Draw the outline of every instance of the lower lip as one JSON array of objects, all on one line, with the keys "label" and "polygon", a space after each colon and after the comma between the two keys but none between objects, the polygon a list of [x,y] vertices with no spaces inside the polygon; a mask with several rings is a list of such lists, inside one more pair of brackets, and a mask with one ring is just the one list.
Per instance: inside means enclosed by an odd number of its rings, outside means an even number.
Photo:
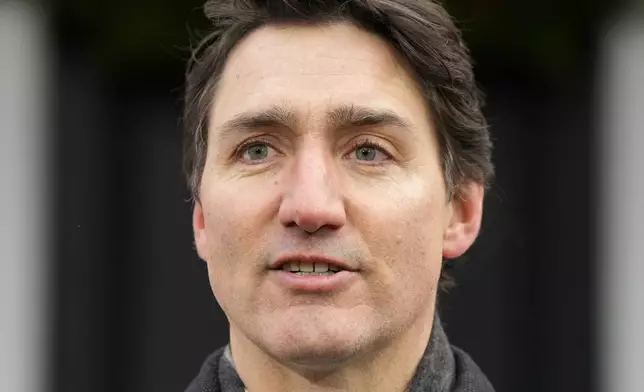
[{"label": "lower lip", "polygon": [[357,272],[345,271],[340,271],[330,275],[299,275],[282,270],[271,270],[270,275],[280,286],[294,291],[309,292],[327,292],[340,291],[347,288],[358,276]]}]

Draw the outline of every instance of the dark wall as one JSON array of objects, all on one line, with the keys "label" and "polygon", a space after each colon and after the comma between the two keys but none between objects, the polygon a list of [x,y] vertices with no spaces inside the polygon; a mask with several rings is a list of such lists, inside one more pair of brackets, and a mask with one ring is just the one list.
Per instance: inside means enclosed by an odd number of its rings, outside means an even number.
[{"label": "dark wall", "polygon": [[[131,6],[114,4],[98,10],[68,0],[57,7],[58,93],[55,104],[57,123],[56,152],[57,192],[55,214],[56,243],[53,377],[55,391],[183,391],[208,353],[227,342],[227,321],[210,292],[205,267],[193,250],[188,194],[181,173],[181,135],[179,125],[182,68],[190,38],[186,25],[206,26],[194,4],[175,2],[163,15],[146,1]],[[499,392],[526,391],[593,391],[592,264],[592,146],[595,132],[592,121],[595,16],[580,2],[558,7],[554,3],[520,23],[513,22],[527,13],[524,6],[493,7],[470,21],[471,32],[479,79],[489,98],[486,110],[495,144],[496,182],[487,197],[482,234],[471,251],[452,270],[458,285],[440,298],[441,313],[452,342],[469,352],[489,376]],[[479,2],[455,2],[453,8],[465,16],[476,13]],[[546,18],[553,10],[572,18],[571,28],[561,28],[561,15]],[[548,31],[561,46],[546,51]],[[514,50],[523,37],[528,48]]]},{"label": "dark wall", "polygon": [[592,92],[590,80],[583,77],[567,85],[551,85],[532,76],[527,80],[504,75],[501,80],[490,80],[488,113],[492,121],[496,147],[497,180],[486,200],[482,233],[465,261],[456,267],[457,287],[444,297],[443,310],[452,342],[467,349],[489,375],[499,391],[592,391],[594,386],[594,328],[592,324],[593,294],[593,259],[591,254],[593,215],[591,190],[594,185],[590,162],[594,136],[590,113]]}]

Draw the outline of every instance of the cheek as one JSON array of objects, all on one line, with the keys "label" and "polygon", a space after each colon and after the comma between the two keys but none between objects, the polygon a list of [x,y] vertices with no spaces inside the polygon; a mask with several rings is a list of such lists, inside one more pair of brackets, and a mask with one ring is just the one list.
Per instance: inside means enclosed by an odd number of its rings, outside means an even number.
[{"label": "cheek", "polygon": [[[258,247],[257,241],[262,239],[265,234],[267,219],[270,219],[272,201],[275,194],[275,181],[268,179],[259,183],[255,179],[247,178],[229,178],[211,173],[211,176],[204,175],[201,197],[204,213],[204,221],[211,254],[219,256],[217,262],[231,261],[231,257],[241,252],[246,252]],[[253,247],[243,246],[253,244]]]},{"label": "cheek", "polygon": [[442,258],[443,224],[445,210],[443,191],[441,187],[434,188],[429,185],[435,182],[419,179],[406,182],[396,182],[395,186],[385,192],[370,192],[358,197],[365,201],[355,213],[357,229],[360,231],[372,257],[380,263],[377,279],[397,291],[391,295],[410,300],[414,298],[424,298],[435,290],[440,273]]},{"label": "cheek", "polygon": [[204,220],[207,239],[207,258],[208,270],[212,287],[218,299],[226,301],[221,297],[236,291],[235,288],[248,284],[248,276],[262,262],[260,250],[264,248],[261,243],[266,235],[266,216],[266,195],[254,189],[240,189],[238,181],[235,187],[230,182],[220,181],[214,182],[217,186],[203,187],[201,198],[204,211]]}]

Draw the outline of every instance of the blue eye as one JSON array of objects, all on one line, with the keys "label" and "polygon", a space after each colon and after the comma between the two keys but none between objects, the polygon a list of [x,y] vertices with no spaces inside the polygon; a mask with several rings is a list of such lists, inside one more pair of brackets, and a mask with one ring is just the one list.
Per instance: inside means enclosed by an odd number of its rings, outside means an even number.
[{"label": "blue eye", "polygon": [[237,159],[247,164],[261,164],[278,154],[278,151],[268,142],[256,139],[254,140],[250,140],[243,143],[239,146],[235,155]]},{"label": "blue eye", "polygon": [[376,143],[369,141],[365,141],[359,143],[354,147],[353,154],[356,160],[364,162],[377,162],[390,159],[391,157],[384,148],[380,146]]},{"label": "blue eye", "polygon": [[270,148],[267,144],[258,142],[246,147],[243,151],[243,158],[252,161],[261,160],[265,159],[269,156]]},{"label": "blue eye", "polygon": [[371,161],[375,160],[379,151],[372,147],[364,146],[356,149],[355,152],[356,159],[361,160],[367,161]]}]

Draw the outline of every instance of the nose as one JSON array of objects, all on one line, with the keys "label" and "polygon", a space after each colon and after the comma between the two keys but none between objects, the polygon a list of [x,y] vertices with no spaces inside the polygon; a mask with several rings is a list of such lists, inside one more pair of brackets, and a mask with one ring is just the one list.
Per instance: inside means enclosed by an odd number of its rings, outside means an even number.
[{"label": "nose", "polygon": [[344,226],[346,219],[346,213],[336,169],[330,157],[322,151],[314,151],[312,148],[297,155],[289,169],[285,184],[286,188],[280,205],[278,215],[281,223],[287,227],[296,227],[308,233],[314,233],[323,228],[336,230]]}]

